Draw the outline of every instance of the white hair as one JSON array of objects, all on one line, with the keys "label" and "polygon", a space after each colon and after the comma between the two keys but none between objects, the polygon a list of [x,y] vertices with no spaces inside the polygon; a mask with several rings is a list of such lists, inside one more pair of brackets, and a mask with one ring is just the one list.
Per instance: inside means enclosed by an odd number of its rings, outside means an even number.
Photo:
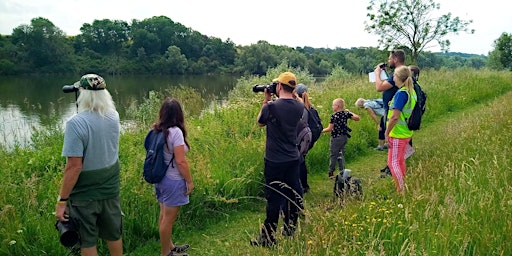
[{"label": "white hair", "polygon": [[108,112],[112,110],[116,110],[111,94],[105,89],[103,90],[87,90],[80,87],[80,93],[78,99],[77,98],[78,112],[88,111],[86,110],[98,112],[100,115],[104,116]]}]

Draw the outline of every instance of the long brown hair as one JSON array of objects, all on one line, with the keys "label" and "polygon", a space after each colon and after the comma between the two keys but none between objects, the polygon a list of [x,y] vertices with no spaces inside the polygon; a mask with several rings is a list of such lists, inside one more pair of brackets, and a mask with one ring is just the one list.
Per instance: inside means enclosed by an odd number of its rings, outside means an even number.
[{"label": "long brown hair", "polygon": [[187,132],[185,127],[184,116],[183,111],[181,105],[177,99],[173,98],[166,98],[163,102],[160,108],[159,113],[159,118],[157,122],[153,124],[152,129],[159,131],[164,131],[166,139],[168,135],[168,129],[171,127],[178,127],[182,131],[186,145],[190,148],[189,144],[187,140]]}]

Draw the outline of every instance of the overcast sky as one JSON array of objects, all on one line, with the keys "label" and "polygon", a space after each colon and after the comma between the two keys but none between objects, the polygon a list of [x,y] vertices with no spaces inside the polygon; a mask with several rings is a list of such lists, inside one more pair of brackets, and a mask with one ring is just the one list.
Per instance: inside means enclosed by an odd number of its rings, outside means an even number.
[{"label": "overcast sky", "polygon": [[[362,0],[345,1],[341,0],[317,0],[313,1],[295,0],[269,0],[247,1],[223,0],[182,0],[178,1],[168,0],[49,0],[0,0],[0,34],[5,35],[12,34],[13,29],[20,25],[29,25],[31,19],[38,17],[46,18],[68,35],[76,35],[80,33],[80,27],[85,23],[92,24],[95,19],[123,20],[130,24],[133,19],[141,20],[155,16],[165,16],[204,35],[220,38],[225,41],[229,38],[237,45],[251,45],[262,39],[274,45],[286,45],[292,47],[310,46],[316,48],[324,47],[333,48],[340,47],[344,48],[370,46],[377,46],[377,38],[364,31],[364,21],[368,20],[366,16],[368,1]],[[474,20],[470,28],[476,29],[473,35],[464,33],[448,37],[451,42],[450,51],[487,55],[493,48],[493,43],[503,32],[512,33],[512,16],[508,7],[504,6],[505,0],[468,1],[458,0],[435,0],[442,5],[440,13],[444,14],[449,12],[463,20]],[[432,47],[428,51],[438,51],[440,48]]]}]

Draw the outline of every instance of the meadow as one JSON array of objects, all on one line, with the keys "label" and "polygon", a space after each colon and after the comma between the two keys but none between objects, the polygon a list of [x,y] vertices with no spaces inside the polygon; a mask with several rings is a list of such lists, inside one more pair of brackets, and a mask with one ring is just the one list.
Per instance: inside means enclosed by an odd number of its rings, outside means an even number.
[{"label": "meadow", "polygon": [[[141,171],[145,152],[142,144],[148,128],[155,119],[161,98],[170,95],[181,100],[185,108],[191,149],[188,156],[196,188],[189,205],[182,208],[174,232],[174,242],[192,244],[190,255],[491,255],[509,255],[512,251],[512,143],[510,139],[512,126],[512,73],[469,69],[424,71],[420,77],[420,83],[428,95],[427,109],[421,129],[413,136],[416,152],[408,161],[405,195],[397,195],[391,178],[380,178],[379,170],[386,165],[386,153],[373,150],[378,140],[374,123],[365,111],[357,109],[354,105],[356,98],[376,98],[380,96],[366,76],[352,76],[338,68],[319,85],[305,70],[294,70],[299,81],[308,85],[312,101],[318,110],[325,126],[329,120],[332,100],[339,97],[344,98],[348,108],[362,117],[362,121],[348,123],[353,131],[347,146],[347,168],[363,181],[364,198],[360,201],[350,200],[342,206],[332,199],[333,182],[327,178],[329,135],[324,134],[307,156],[311,191],[306,194],[304,215],[293,238],[278,237],[278,245],[274,248],[251,247],[248,240],[257,235],[265,216],[263,192],[263,159],[266,129],[256,126],[256,117],[264,95],[252,93],[251,85],[267,83],[288,67],[281,66],[269,71],[267,77],[241,77],[224,104],[199,108],[201,100],[193,90],[183,88],[154,93],[142,104],[132,110],[135,123],[123,132],[120,143],[121,181],[125,256],[159,255],[157,222],[159,210],[152,187],[141,178]],[[63,136],[60,127],[35,132],[32,147],[0,151],[0,255],[67,255],[68,251],[59,244],[53,212],[65,162],[61,154]],[[99,243],[100,255],[108,255],[105,243]]]}]

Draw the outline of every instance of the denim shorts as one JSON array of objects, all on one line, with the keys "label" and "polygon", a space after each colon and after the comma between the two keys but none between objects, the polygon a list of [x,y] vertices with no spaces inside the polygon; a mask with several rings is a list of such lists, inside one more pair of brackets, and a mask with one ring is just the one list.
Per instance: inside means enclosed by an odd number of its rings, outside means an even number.
[{"label": "denim shorts", "polygon": [[70,200],[70,216],[77,219],[79,223],[79,230],[82,249],[96,246],[98,238],[104,239],[108,241],[116,241],[121,239],[122,231],[122,216],[120,202],[120,198],[118,197],[112,199],[98,200]]},{"label": "denim shorts", "polygon": [[168,207],[175,206],[180,206],[185,205],[189,203],[189,196],[185,194],[187,191],[186,182],[184,179],[180,180],[173,180],[165,176],[160,183],[155,184],[155,192],[158,202]]}]

